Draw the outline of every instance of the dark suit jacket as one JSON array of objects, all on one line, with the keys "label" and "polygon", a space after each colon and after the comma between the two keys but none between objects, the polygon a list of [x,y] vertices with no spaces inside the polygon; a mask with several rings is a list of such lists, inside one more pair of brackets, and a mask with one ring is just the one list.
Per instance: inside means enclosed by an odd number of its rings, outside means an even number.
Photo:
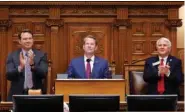
[{"label": "dark suit jacket", "polygon": [[[24,68],[21,73],[20,71],[19,73],[18,68],[19,64],[20,66],[19,55],[22,50],[20,49],[16,51],[15,51],[10,54],[9,55],[6,62],[6,75],[8,80],[11,81],[11,86],[9,91],[8,100],[9,101],[13,100],[12,99],[12,95],[18,94],[22,94],[22,93],[24,89],[24,83],[25,77],[24,79],[25,74],[24,73]],[[34,62],[35,66],[34,69],[32,69],[33,88],[34,89],[43,89],[42,79],[44,79],[46,77],[48,69],[47,57],[46,54],[38,50],[34,49],[33,48],[34,55],[35,53]]]},{"label": "dark suit jacket", "polygon": [[[68,73],[68,78],[74,78],[83,79],[87,78],[86,76],[85,69],[84,60],[84,56],[79,57],[74,59],[73,58],[68,68],[67,75]],[[107,60],[104,59],[99,57],[95,56],[95,58],[92,72],[90,76],[91,78],[96,79],[106,78],[110,78],[110,75],[112,74],[110,74]]]},{"label": "dark suit jacket", "polygon": [[[173,56],[169,55],[167,59],[167,63],[169,63],[170,69],[170,73],[169,77],[164,76],[165,84],[165,90],[164,94],[178,94],[179,96],[179,84],[182,82],[183,78],[182,67],[181,60],[180,60]],[[143,74],[144,81],[148,83],[148,93],[151,94],[158,94],[157,89],[158,80],[162,77],[158,76],[158,65],[153,66],[152,63],[159,61],[159,57],[157,55],[156,57],[152,57],[147,59],[145,63],[144,70],[144,76]]]}]

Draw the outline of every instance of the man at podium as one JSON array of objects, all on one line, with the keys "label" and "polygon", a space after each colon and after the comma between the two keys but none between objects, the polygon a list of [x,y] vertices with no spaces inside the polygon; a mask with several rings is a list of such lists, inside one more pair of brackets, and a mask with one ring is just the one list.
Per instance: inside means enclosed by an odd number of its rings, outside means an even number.
[{"label": "man at podium", "polygon": [[95,37],[91,35],[89,35],[84,38],[83,51],[84,49],[84,56],[79,57],[72,59],[68,67],[67,74],[68,74],[68,78],[86,79],[97,79],[110,78],[111,76],[110,71],[109,73],[108,61],[104,59],[97,56],[95,56],[95,51],[96,51],[98,47],[97,45],[97,41]]}]

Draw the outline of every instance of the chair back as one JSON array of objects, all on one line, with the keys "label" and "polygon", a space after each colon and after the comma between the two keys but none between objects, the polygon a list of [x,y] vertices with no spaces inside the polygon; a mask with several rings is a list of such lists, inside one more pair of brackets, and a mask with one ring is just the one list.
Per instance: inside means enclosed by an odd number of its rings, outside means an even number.
[{"label": "chair back", "polygon": [[135,63],[130,64],[126,64],[124,65],[125,67],[125,72],[126,88],[126,94],[146,94],[147,90],[147,84],[143,79],[144,64],[137,64],[140,63],[144,63],[145,60],[140,60],[142,61],[139,61]]},{"label": "chair back", "polygon": [[143,71],[129,71],[129,81],[130,91],[129,89],[130,93],[131,94],[146,94],[147,92],[147,84],[143,79]]}]

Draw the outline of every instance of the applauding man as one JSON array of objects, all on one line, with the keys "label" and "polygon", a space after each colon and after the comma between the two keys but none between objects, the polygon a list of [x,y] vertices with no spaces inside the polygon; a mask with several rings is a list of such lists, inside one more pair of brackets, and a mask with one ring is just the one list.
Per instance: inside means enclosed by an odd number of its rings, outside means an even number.
[{"label": "applauding man", "polygon": [[163,37],[158,40],[157,39],[156,45],[158,53],[158,56],[148,58],[146,61],[145,65],[143,78],[148,84],[148,93],[151,94],[178,94],[179,96],[179,85],[182,81],[183,80],[182,65],[181,60],[180,60],[175,57],[170,55],[171,47],[171,43],[169,40],[169,39]]},{"label": "applauding man", "polygon": [[18,50],[11,53],[9,55],[7,59],[6,66],[6,75],[8,80],[11,81],[11,86],[9,91],[8,100],[9,101],[13,100],[12,99],[12,95],[21,94],[28,94],[28,90],[31,89],[43,89],[42,79],[43,79],[46,77],[48,69],[47,57],[46,54],[38,50],[32,48],[33,46],[34,41],[33,39],[33,35],[31,31],[27,29],[25,29],[18,35],[19,39],[19,44],[21,45],[21,49],[18,49]]}]

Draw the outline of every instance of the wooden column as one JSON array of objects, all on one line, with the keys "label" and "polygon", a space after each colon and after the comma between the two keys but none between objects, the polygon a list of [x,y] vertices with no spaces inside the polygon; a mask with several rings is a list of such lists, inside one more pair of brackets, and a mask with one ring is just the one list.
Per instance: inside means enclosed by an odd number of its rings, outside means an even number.
[{"label": "wooden column", "polygon": [[169,37],[172,43],[172,45],[171,54],[177,56],[177,27],[181,27],[182,26],[182,22],[180,18],[179,20],[178,8],[169,8],[168,11],[168,19],[165,20],[165,25],[169,28],[170,32]]},{"label": "wooden column", "polygon": [[59,37],[59,29],[62,25],[63,27],[63,20],[60,19],[60,8],[56,7],[50,7],[49,12],[49,19],[46,20],[46,24],[49,28],[50,26],[50,32],[51,30],[50,34],[51,42],[51,60],[52,66],[51,64],[52,71],[52,75],[50,81],[51,79],[51,84],[50,88],[51,87],[50,89],[51,91],[54,86],[54,81],[56,77],[57,71],[59,71],[60,68],[59,67],[60,64],[58,60],[59,60],[60,57],[59,56],[60,49],[59,48],[60,44]]},{"label": "wooden column", "polygon": [[117,61],[116,66],[117,66],[116,69],[117,69],[122,72],[119,74],[121,74],[125,73],[123,71],[124,66],[123,65],[127,63],[128,63],[128,56],[127,45],[128,47],[127,41],[127,37],[128,29],[127,31],[128,27],[132,26],[131,25],[131,21],[132,20],[128,19],[128,8],[126,7],[122,8],[117,8],[117,19],[115,19],[114,26],[116,26],[118,29],[118,49],[119,47],[118,54],[116,55],[120,56],[118,58],[119,61]]},{"label": "wooden column", "polygon": [[8,40],[7,33],[8,27],[10,27],[11,23],[12,22],[6,19],[4,20],[0,20],[0,78],[1,82],[0,83],[1,87],[0,85],[1,89],[1,99],[2,101],[6,101],[7,97],[6,89],[7,85],[6,85],[7,83],[5,71],[6,70],[6,66],[7,50],[7,46],[8,42],[7,44]]},{"label": "wooden column", "polygon": [[11,25],[11,21],[9,19],[9,7],[5,6],[0,6],[0,89],[1,99],[2,101],[6,101],[7,98],[6,87],[7,82],[5,73],[6,69],[6,65],[7,51],[8,35],[7,37],[8,29]]}]

